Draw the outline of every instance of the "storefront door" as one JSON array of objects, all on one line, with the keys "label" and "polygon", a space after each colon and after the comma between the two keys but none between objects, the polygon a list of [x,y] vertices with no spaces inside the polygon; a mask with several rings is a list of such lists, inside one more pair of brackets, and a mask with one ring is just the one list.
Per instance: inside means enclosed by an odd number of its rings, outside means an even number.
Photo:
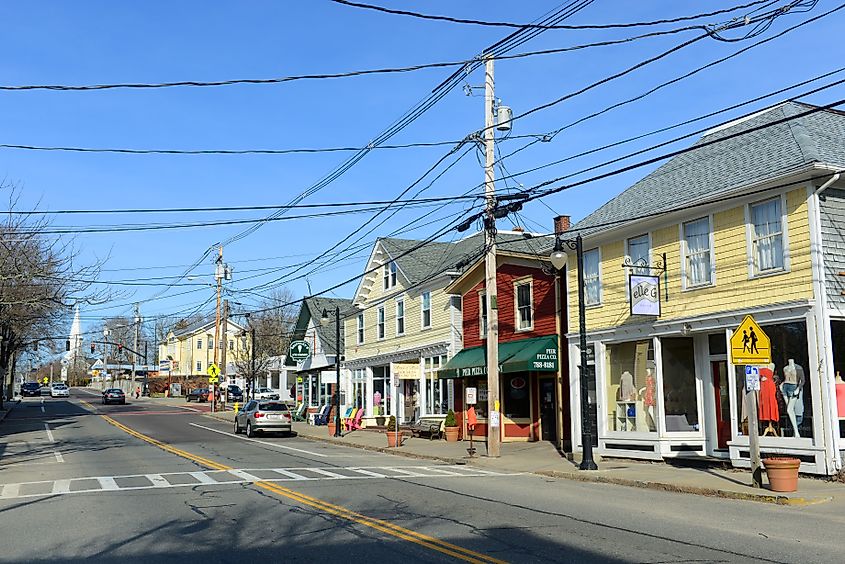
[{"label": "storefront door", "polygon": [[555,390],[555,378],[539,378],[540,401],[541,437],[543,441],[557,442],[557,431],[556,418],[557,406]]},{"label": "storefront door", "polygon": [[716,423],[717,431],[717,444],[719,449],[728,449],[727,443],[730,439],[730,405],[728,387],[727,360],[711,361],[711,369],[713,390],[715,402]]},{"label": "storefront door", "polygon": [[408,422],[419,420],[419,403],[418,380],[401,380],[404,384],[404,421]]}]

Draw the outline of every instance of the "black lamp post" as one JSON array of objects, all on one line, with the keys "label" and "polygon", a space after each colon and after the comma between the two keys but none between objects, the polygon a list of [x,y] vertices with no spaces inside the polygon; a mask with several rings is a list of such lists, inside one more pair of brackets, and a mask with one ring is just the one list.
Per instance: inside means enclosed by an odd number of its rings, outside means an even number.
[{"label": "black lamp post", "polygon": [[579,333],[580,363],[581,415],[582,447],[582,461],[579,467],[582,470],[597,470],[598,468],[593,458],[592,445],[592,427],[589,418],[590,405],[589,398],[589,389],[587,379],[587,348],[584,271],[583,246],[582,236],[578,234],[575,239],[564,239],[556,236],[555,246],[549,258],[553,266],[560,274],[567,263],[567,255],[563,248],[564,243],[571,250],[575,250],[577,259],[578,304],[579,308]]},{"label": "black lamp post", "polygon": [[[340,315],[339,306],[336,306],[334,313],[335,319],[336,338],[335,347],[335,355],[336,381],[334,398],[335,410],[335,428],[334,437],[342,437],[341,428],[340,401],[340,363],[341,359],[340,344]],[[322,313],[322,322],[328,321],[329,313],[325,308]]]}]

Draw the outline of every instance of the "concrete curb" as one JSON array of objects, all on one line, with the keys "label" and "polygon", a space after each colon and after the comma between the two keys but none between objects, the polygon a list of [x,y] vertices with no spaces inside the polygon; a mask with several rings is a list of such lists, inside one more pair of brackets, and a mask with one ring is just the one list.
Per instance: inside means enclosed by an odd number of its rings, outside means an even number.
[{"label": "concrete curb", "polygon": [[[791,497],[774,493],[749,493],[726,490],[680,485],[662,482],[627,479],[586,473],[573,473],[541,470],[539,471],[526,471],[527,474],[581,482],[604,483],[623,486],[710,497],[791,506],[809,506],[833,501],[833,496],[813,497]],[[479,458],[454,458],[414,453],[395,448],[380,447],[351,442],[342,442],[326,437],[298,434],[298,438],[324,443],[420,460],[429,460],[452,464],[464,465],[476,462]],[[206,412],[205,416],[220,420],[224,418]],[[501,468],[506,471],[517,471],[511,469]]]}]

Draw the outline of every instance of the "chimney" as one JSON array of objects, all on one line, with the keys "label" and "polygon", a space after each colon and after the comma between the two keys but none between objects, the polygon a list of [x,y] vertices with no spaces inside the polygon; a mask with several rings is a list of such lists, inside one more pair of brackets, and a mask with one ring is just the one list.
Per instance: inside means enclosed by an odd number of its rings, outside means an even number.
[{"label": "chimney", "polygon": [[560,234],[564,232],[569,230],[571,226],[571,217],[568,215],[559,215],[554,218],[554,230],[555,234]]}]

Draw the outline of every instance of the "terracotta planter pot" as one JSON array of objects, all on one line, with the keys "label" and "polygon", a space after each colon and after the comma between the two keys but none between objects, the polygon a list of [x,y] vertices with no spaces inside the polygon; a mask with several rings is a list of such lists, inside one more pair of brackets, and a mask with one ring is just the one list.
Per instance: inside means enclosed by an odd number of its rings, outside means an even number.
[{"label": "terracotta planter pot", "polygon": [[770,457],[762,460],[769,480],[771,490],[777,492],[793,492],[797,490],[800,460],[796,458],[786,457]]},{"label": "terracotta planter pot", "polygon": [[331,422],[327,424],[328,432],[329,436],[334,436],[335,434],[336,428],[336,424],[333,422]]},{"label": "terracotta planter pot", "polygon": [[445,427],[445,436],[447,442],[457,442],[459,437],[459,427],[455,426],[456,427]]},{"label": "terracotta planter pot", "polygon": [[385,434],[387,435],[388,447],[392,448],[394,447],[401,446],[404,438],[401,432],[397,435],[396,431],[389,431]]}]

